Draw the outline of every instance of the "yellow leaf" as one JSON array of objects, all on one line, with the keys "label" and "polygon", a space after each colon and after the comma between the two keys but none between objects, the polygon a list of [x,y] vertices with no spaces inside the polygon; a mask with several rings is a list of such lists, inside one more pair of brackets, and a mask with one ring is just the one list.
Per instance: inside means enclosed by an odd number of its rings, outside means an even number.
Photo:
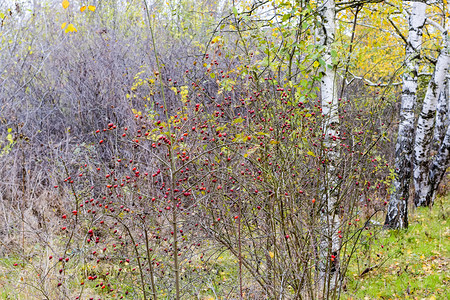
[{"label": "yellow leaf", "polygon": [[218,40],[219,42],[220,36],[217,36],[213,38],[211,42],[212,43],[216,43]]},{"label": "yellow leaf", "polygon": [[314,68],[316,68],[321,64],[317,61],[315,61],[313,64]]},{"label": "yellow leaf", "polygon": [[66,29],[65,31],[66,33],[71,32],[77,32],[77,29],[75,28],[73,24],[69,24]]},{"label": "yellow leaf", "polygon": [[272,259],[274,257],[274,253],[270,251],[269,250],[269,255]]},{"label": "yellow leaf", "polygon": [[66,9],[68,8],[69,4],[70,4],[68,0],[63,0],[62,3],[63,8]]},{"label": "yellow leaf", "polygon": [[65,22],[61,25],[61,29],[64,29],[67,23]]},{"label": "yellow leaf", "polygon": [[86,9],[86,6],[82,6],[80,9],[81,13],[82,12]]},{"label": "yellow leaf", "polygon": [[96,9],[96,7],[91,5],[87,7],[89,8],[88,9],[94,12]]}]

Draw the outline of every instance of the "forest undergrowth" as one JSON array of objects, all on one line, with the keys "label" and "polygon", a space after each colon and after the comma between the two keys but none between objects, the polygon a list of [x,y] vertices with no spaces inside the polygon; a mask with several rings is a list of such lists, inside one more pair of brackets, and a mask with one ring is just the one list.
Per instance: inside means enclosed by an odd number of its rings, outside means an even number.
[{"label": "forest undergrowth", "polygon": [[[349,268],[341,299],[450,299],[449,285],[450,281],[450,228],[449,224],[450,206],[450,194],[438,198],[433,210],[426,208],[415,209],[411,214],[410,220],[411,224],[407,230],[377,231],[378,238],[359,249]],[[213,276],[205,276],[207,281],[200,294],[202,300],[223,299],[232,299],[230,295],[224,295],[221,287],[236,284],[238,271],[235,258],[226,251],[220,251],[205,243],[204,258],[198,259],[202,266],[200,271]],[[15,256],[9,256],[0,258],[0,299],[33,299],[37,286],[28,285],[24,287],[23,282],[36,282],[36,278],[26,278],[36,276],[36,271],[31,268],[32,264],[21,267],[21,259]],[[245,292],[245,299],[257,299],[256,295],[252,294],[251,287],[246,287]],[[375,220],[373,226],[378,226]]]}]

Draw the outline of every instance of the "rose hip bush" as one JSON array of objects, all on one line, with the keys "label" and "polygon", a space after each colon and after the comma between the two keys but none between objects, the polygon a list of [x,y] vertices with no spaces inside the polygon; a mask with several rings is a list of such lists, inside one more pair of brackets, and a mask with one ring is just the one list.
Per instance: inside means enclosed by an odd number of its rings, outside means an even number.
[{"label": "rose hip bush", "polygon": [[[339,124],[333,124],[338,135],[326,136],[324,128],[327,116],[322,115],[322,105],[316,93],[293,85],[281,85],[272,73],[258,79],[247,74],[227,75],[216,60],[206,56],[205,61],[216,69],[206,70],[205,76],[220,78],[215,84],[203,85],[207,77],[195,78],[190,69],[178,81],[155,74],[141,82],[150,82],[149,86],[137,84],[131,97],[136,105],[134,123],[120,126],[112,122],[93,132],[98,142],[85,148],[86,156],[61,180],[72,195],[72,206],[63,214],[62,231],[67,237],[58,283],[61,293],[73,295],[76,289],[80,298],[88,296],[135,298],[171,298],[200,296],[210,293],[225,295],[279,298],[312,297],[316,295],[337,295],[349,261],[361,243],[366,244],[372,233],[367,225],[371,217],[384,207],[384,201],[377,200],[377,193],[383,189],[388,170],[377,153],[384,130],[374,119],[357,117],[346,112],[354,104],[347,100],[340,100]],[[334,234],[339,237],[339,251],[335,253],[328,249],[325,258],[320,252],[320,241],[331,239],[323,229],[327,218],[335,215],[339,217],[339,227]],[[229,279],[218,276],[220,265],[207,262],[214,251],[226,253],[231,259],[235,277]],[[340,268],[337,287],[321,287],[320,273]],[[327,199],[332,194],[338,199],[334,207],[327,207]],[[160,82],[164,93],[155,92]],[[103,160],[106,147],[111,157]],[[80,287],[73,287],[74,278]]]}]

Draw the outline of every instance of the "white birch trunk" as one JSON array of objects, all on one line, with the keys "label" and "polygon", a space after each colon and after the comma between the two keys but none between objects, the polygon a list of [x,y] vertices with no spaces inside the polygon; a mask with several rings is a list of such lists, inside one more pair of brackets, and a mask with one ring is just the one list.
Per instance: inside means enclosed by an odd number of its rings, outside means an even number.
[{"label": "white birch trunk", "polygon": [[450,162],[450,126],[449,126],[446,133],[443,141],[442,142],[438,152],[431,163],[429,175],[429,182],[430,188],[426,197],[426,202],[431,206],[433,205],[437,189],[443,177]]},{"label": "white birch trunk", "polygon": [[408,23],[409,28],[408,39],[405,49],[405,63],[406,69],[403,75],[403,84],[401,100],[400,117],[395,153],[395,165],[396,177],[393,182],[395,190],[391,195],[390,201],[388,207],[385,223],[385,228],[404,228],[408,226],[407,204],[409,196],[409,185],[411,177],[412,155],[414,136],[414,110],[416,102],[417,80],[418,66],[417,62],[422,41],[422,32],[425,21],[425,16],[426,4],[419,2],[412,2]]},{"label": "white birch trunk", "polygon": [[436,108],[438,100],[445,87],[445,81],[449,66],[450,61],[449,52],[449,40],[447,36],[447,31],[444,34],[444,46],[438,58],[433,76],[428,86],[424,100],[422,111],[418,119],[414,149],[415,160],[414,161],[414,179],[415,191],[414,202],[416,206],[428,206],[426,198],[430,191],[431,187],[429,180],[429,161],[431,144],[434,134],[434,123],[436,115]]},{"label": "white birch trunk", "polygon": [[440,94],[438,100],[436,112],[436,120],[434,134],[433,143],[432,147],[433,151],[438,151],[440,146],[441,145],[446,133],[446,130],[449,124],[448,121],[448,112],[449,102],[448,104],[449,96],[449,80],[450,79],[446,78],[444,89]]},{"label": "white birch trunk", "polygon": [[[329,191],[338,184],[334,175],[335,167],[337,160],[337,152],[328,151],[328,161],[325,180],[323,187],[324,193],[323,197],[325,212],[322,216],[323,218],[323,228],[322,232],[323,236],[320,243],[320,264],[319,281],[321,285],[321,289],[324,293],[323,297],[331,297],[331,293],[335,292],[335,287],[339,286],[339,249],[340,247],[338,234],[339,220],[337,205],[338,196],[336,192]],[[336,23],[336,13],[334,0],[323,0],[319,2],[319,14],[321,21],[317,33],[320,40],[320,44],[324,47],[324,53],[322,59],[326,62],[326,66],[322,66],[321,71],[322,75],[321,82],[321,97],[322,111],[324,118],[323,128],[325,135],[323,146],[328,149],[335,148],[336,142],[333,141],[332,136],[338,136],[337,128],[339,122],[338,111],[338,104],[336,80],[337,78],[336,69],[333,63],[331,52],[335,39]]]}]

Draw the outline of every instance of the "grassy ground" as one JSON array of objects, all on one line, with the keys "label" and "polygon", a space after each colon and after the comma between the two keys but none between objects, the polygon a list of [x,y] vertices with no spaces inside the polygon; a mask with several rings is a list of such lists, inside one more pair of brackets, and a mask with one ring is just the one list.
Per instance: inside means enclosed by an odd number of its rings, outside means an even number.
[{"label": "grassy ground", "polygon": [[425,208],[420,208],[410,213],[410,225],[407,230],[389,231],[381,231],[378,238],[365,253],[366,257],[360,259],[349,268],[347,286],[347,291],[342,298],[347,299],[450,299],[450,275],[449,271],[450,263],[450,211],[449,207],[450,196],[438,198],[432,210]]},{"label": "grassy ground", "polygon": [[[450,299],[450,195],[444,198],[439,198],[432,210],[421,208],[410,212],[410,225],[407,230],[389,231],[379,231],[369,230],[367,234],[374,233],[375,238],[371,237],[355,254],[356,259],[352,261],[348,271],[344,292],[340,298],[345,299]],[[200,299],[230,299],[230,294],[236,294],[237,277],[236,259],[225,252],[218,253],[206,261],[199,265],[198,272],[202,273],[204,283],[199,286]],[[22,260],[12,257],[2,257],[0,261],[0,299],[38,299],[31,295],[39,294],[36,288],[39,284],[36,270],[31,269],[31,264],[27,264],[27,268],[14,267],[15,263],[21,264]],[[259,299],[246,290],[249,299]],[[56,284],[55,278],[51,286]]]}]

